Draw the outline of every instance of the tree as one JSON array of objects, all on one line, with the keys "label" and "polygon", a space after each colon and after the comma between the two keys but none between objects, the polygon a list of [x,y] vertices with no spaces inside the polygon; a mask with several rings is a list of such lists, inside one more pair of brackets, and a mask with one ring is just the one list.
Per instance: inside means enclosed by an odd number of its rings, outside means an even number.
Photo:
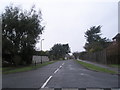
[{"label": "tree", "polygon": [[51,49],[49,52],[50,56],[50,59],[51,57],[54,61],[56,59],[57,60],[61,58],[64,59],[66,54],[70,53],[70,49],[68,44],[55,44]]},{"label": "tree", "polygon": [[[8,6],[7,6],[4,12],[3,14],[2,12],[2,38],[3,44],[2,42],[3,47],[2,48],[3,54],[5,54],[5,50],[6,51],[13,55],[14,56],[18,55],[21,56],[22,60],[21,62],[25,62],[26,64],[30,64],[32,61],[32,57],[35,45],[36,44],[38,39],[39,39],[39,34],[42,34],[42,32],[44,28],[45,27],[41,25],[42,18],[41,15],[42,17],[41,11],[37,12],[35,9],[35,6],[33,6],[28,12],[27,10],[23,11],[23,10],[17,7],[13,7],[12,5]],[[13,63],[15,63],[14,61]]]},{"label": "tree", "polygon": [[78,59],[80,55],[80,53],[78,52],[74,52],[73,55],[75,59]]},{"label": "tree", "polygon": [[66,54],[70,53],[70,48],[68,44],[64,44],[62,45],[63,47],[64,53]]},{"label": "tree", "polygon": [[84,57],[87,52],[83,51],[79,53],[81,54],[80,55],[79,58],[83,60],[84,60]]},{"label": "tree", "polygon": [[88,52],[83,51],[81,52],[74,52],[73,55],[75,59],[82,59],[83,61],[84,57],[84,55]]},{"label": "tree", "polygon": [[91,52],[95,52],[103,49],[107,47],[107,45],[108,39],[104,38],[101,38],[100,34],[101,36],[101,26],[100,25],[96,27],[96,26],[91,27],[90,29],[85,32],[85,36],[87,41],[84,47],[86,51]]},{"label": "tree", "polygon": [[43,56],[48,56],[49,55],[49,51],[34,51],[34,55]]}]

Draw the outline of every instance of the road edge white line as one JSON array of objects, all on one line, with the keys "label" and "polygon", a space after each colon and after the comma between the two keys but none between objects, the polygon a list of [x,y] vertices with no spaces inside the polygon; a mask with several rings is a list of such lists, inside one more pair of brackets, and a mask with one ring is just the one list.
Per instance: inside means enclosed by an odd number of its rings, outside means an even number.
[{"label": "road edge white line", "polygon": [[44,88],[49,81],[53,76],[50,76],[42,86],[41,88]]}]

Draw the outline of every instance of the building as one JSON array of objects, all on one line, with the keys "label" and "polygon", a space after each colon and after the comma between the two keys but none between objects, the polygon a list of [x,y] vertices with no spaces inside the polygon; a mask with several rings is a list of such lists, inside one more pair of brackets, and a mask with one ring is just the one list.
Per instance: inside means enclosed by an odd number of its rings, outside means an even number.
[{"label": "building", "polygon": [[111,38],[114,40],[112,41],[120,42],[120,33],[118,33],[115,37]]},{"label": "building", "polygon": [[114,64],[118,64],[118,60],[120,60],[120,33],[118,33],[115,37],[111,38],[113,39],[113,43],[112,41],[111,45],[109,45],[106,49],[106,53],[107,63]]}]

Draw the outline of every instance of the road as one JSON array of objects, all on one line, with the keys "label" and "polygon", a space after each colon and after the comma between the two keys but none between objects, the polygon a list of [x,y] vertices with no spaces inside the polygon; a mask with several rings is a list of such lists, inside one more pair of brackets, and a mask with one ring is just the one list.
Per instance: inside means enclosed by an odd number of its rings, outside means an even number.
[{"label": "road", "polygon": [[66,60],[64,61],[59,61],[44,67],[34,70],[31,71],[18,73],[5,75],[2,76],[3,82],[3,88],[88,88],[92,87],[97,88],[107,88],[118,87],[118,75],[114,75],[105,73],[92,71],[85,68],[73,60]]}]

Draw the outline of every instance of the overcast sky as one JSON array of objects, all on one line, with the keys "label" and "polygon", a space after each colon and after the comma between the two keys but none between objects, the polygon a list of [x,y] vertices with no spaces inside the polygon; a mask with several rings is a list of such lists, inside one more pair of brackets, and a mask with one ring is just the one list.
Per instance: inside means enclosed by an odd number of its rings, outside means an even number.
[{"label": "overcast sky", "polygon": [[[43,44],[43,50],[50,50],[51,47],[55,44],[59,43],[64,44],[68,43],[70,47],[72,52],[79,51],[83,51],[84,49],[83,47],[86,41],[84,35],[85,31],[91,27],[100,25],[102,26],[101,30],[102,34],[102,37],[106,37],[110,39],[112,39],[118,32],[118,0],[0,0],[0,13],[3,11],[5,7],[11,3],[16,6],[18,6],[23,9],[30,9],[34,4],[36,7],[36,9],[40,9],[42,11],[43,23],[45,25],[45,29],[43,34],[42,37],[44,39]],[[39,51],[40,49],[40,44],[39,42],[36,46]]]}]

